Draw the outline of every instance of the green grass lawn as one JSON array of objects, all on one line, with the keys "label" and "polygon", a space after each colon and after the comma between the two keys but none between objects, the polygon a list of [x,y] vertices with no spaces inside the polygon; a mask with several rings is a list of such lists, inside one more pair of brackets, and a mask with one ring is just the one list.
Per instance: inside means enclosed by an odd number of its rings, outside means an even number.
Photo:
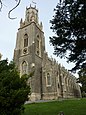
[{"label": "green grass lawn", "polygon": [[26,104],[25,107],[25,111],[23,115],[58,115],[59,112],[62,111],[64,112],[64,115],[86,115],[86,98],[84,99],[78,99],[70,100],[56,101],[49,102],[39,103]]}]

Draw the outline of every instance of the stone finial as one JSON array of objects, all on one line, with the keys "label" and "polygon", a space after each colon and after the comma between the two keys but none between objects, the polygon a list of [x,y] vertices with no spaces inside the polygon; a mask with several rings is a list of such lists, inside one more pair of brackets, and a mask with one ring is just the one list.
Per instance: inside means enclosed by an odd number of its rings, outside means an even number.
[{"label": "stone finial", "polygon": [[36,4],[34,8],[36,9]]},{"label": "stone finial", "polygon": [[31,9],[31,5],[30,3],[30,7]]},{"label": "stone finial", "polygon": [[43,26],[41,21],[40,24],[41,30],[43,30]]},{"label": "stone finial", "polygon": [[0,55],[0,61],[2,57],[2,56],[1,52]]},{"label": "stone finial", "polygon": [[21,17],[20,23],[22,23],[23,22]]},{"label": "stone finial", "polygon": [[23,27],[24,23],[23,24],[23,19],[21,17],[20,23],[20,27]]}]

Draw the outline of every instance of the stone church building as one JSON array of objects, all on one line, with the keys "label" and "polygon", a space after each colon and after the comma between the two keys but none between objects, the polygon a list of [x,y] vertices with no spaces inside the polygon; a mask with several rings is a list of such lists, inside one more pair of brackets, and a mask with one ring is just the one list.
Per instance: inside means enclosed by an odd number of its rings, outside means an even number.
[{"label": "stone church building", "polygon": [[52,58],[49,58],[47,53],[45,50],[45,40],[44,33],[42,29],[43,27],[42,23],[43,22],[39,23],[38,16],[38,10],[30,5],[30,7],[26,9],[25,19],[24,22],[21,18],[20,22],[20,26],[17,33],[16,46],[14,50],[14,61],[20,72],[20,76],[26,73],[27,74],[33,71],[34,69],[34,74],[28,81],[31,87],[31,93],[30,100],[39,100],[43,99],[44,100],[49,99],[68,98],[80,97],[81,96],[80,89],[79,85],[76,82],[76,78],[63,67],[61,67],[61,65],[56,62],[56,60]]}]

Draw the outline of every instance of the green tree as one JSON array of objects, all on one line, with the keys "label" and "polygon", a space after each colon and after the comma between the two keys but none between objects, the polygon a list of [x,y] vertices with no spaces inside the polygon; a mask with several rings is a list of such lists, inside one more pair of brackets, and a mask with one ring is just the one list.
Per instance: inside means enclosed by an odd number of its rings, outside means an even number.
[{"label": "green tree", "polygon": [[78,82],[81,83],[81,87],[82,97],[86,97],[86,68],[84,68],[79,71],[79,75]]},{"label": "green tree", "polygon": [[27,85],[27,81],[30,76],[33,76],[31,75],[23,75],[20,79],[19,73],[15,67],[14,63],[12,62],[8,63],[8,61],[7,60],[3,60],[1,61],[0,62],[0,115],[21,115],[21,113],[24,109],[24,106],[23,106],[26,100],[27,102],[28,98],[28,94],[30,94],[30,87],[31,86]]},{"label": "green tree", "polygon": [[59,2],[54,10],[55,14],[50,22],[52,24],[51,29],[55,32],[55,36],[51,37],[50,38],[50,43],[53,45],[54,49],[54,54],[61,57],[61,58],[66,57],[68,62],[74,62],[75,64],[75,66],[71,69],[75,71],[80,69],[86,67],[86,0],[60,0],[60,2]]}]

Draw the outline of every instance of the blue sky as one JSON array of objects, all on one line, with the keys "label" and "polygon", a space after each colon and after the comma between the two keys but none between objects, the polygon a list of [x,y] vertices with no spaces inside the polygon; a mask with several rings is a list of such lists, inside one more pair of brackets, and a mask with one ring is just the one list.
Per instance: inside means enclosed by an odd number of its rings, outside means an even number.
[{"label": "blue sky", "polygon": [[[7,59],[12,60],[13,58],[13,54],[16,42],[16,34],[18,30],[19,26],[20,19],[23,18],[24,20],[25,15],[25,11],[26,7],[29,7],[31,3],[33,7],[32,0],[22,0],[21,1],[20,5],[11,13],[11,17],[16,17],[18,18],[14,20],[10,20],[8,17],[8,14],[9,10],[15,6],[16,2],[13,0],[3,0],[3,4],[4,4],[1,12],[0,13],[0,52],[3,56],[2,59],[4,59],[9,58]],[[57,57],[53,55],[53,48],[54,47],[50,46],[49,41],[49,37],[55,34],[50,29],[51,24],[49,22],[52,18],[54,14],[54,11],[53,10],[56,6],[58,2],[58,0],[33,0],[33,1],[37,3],[36,6],[39,11],[39,21],[42,21],[43,25],[43,29],[45,37],[45,42],[46,50],[48,53],[49,57],[51,57],[51,56],[57,60],[59,64],[60,62],[62,66],[63,65],[66,69],[71,69],[72,66],[73,68],[73,64],[70,64],[66,63],[66,60],[57,58]]]}]

